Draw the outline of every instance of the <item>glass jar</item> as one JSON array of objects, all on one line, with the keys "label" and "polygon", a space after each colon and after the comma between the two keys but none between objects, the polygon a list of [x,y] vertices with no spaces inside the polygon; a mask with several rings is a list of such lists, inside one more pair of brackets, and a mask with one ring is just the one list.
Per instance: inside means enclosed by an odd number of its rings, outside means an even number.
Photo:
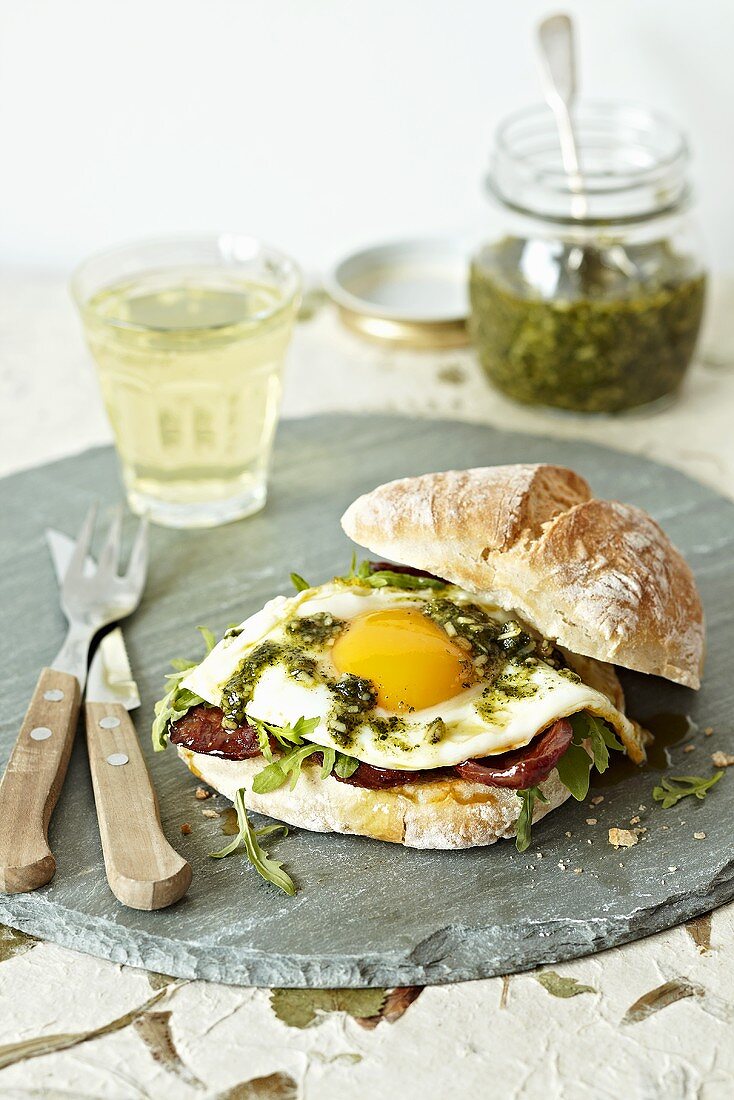
[{"label": "glass jar", "polygon": [[698,232],[692,216],[686,140],[676,125],[660,115],[632,106],[590,102],[575,111],[575,129],[582,171],[582,188],[564,173],[554,117],[545,106],[513,114],[499,127],[487,185],[502,214],[498,231],[473,255],[470,278],[471,334],[485,373],[501,392],[521,403],[589,413],[614,413],[647,407],[670,399],[679,390],[694,351],[703,313],[706,279]]}]

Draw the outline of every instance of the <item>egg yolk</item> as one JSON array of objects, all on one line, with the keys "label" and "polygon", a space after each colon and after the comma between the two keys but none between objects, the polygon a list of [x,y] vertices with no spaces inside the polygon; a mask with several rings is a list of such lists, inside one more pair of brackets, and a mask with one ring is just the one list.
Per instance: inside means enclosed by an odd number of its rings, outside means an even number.
[{"label": "egg yolk", "polygon": [[409,608],[397,608],[390,610],[369,611],[355,617],[333,645],[332,658],[340,673],[350,673],[371,681],[377,692],[377,705],[392,712],[405,712],[427,708],[453,697],[468,687],[472,679],[470,662],[467,653],[451,641],[443,629],[425,616],[420,610]]}]

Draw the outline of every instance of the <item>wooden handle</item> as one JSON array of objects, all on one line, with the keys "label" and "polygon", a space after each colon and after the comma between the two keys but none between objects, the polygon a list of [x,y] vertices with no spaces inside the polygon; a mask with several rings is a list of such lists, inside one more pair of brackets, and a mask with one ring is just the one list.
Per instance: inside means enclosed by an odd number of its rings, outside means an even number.
[{"label": "wooden handle", "polygon": [[41,672],[31,701],[0,785],[0,892],[11,893],[32,891],[49,882],[55,873],[56,863],[48,845],[48,824],[64,781],[77,724],[80,702],[79,683],[73,675],[47,668]]},{"label": "wooden handle", "polygon": [[85,706],[88,752],[101,840],[107,877],[111,890],[124,905],[136,909],[153,910],[169,906],[184,896],[191,882],[191,866],[169,844],[162,831],[157,800],[133,724],[126,710],[121,705],[89,702]]}]

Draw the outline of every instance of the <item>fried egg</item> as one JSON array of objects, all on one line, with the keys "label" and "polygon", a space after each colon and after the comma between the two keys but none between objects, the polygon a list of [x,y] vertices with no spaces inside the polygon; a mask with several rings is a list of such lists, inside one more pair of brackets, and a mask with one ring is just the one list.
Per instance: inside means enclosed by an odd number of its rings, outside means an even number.
[{"label": "fried egg", "polygon": [[[441,623],[431,616],[431,602],[439,597],[455,606],[461,624],[462,609],[478,608],[502,630],[517,630],[516,620],[506,612],[454,586],[432,589],[373,588],[355,581],[336,581],[303,591],[291,598],[277,597],[227,635],[181,683],[208,703],[220,706],[237,694],[238,677],[264,654],[269,657],[247,683],[243,715],[279,726],[293,725],[302,717],[319,720],[307,738],[316,744],[331,747],[376,767],[410,770],[440,768],[521,748],[555,720],[586,710],[606,720],[626,742],[635,737],[633,726],[605,695],[581,681],[574,673],[538,656],[485,659],[449,622]],[[307,660],[289,660],[294,652]]]}]

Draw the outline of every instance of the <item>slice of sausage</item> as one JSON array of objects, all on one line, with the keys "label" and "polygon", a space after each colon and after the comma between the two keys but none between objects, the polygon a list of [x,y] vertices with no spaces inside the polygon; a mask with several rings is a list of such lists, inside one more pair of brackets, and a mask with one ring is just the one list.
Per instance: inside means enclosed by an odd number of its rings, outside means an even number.
[{"label": "slice of sausage", "polygon": [[194,752],[209,754],[232,760],[241,760],[259,755],[261,751],[255,730],[247,724],[235,730],[228,730],[222,727],[223,711],[219,708],[199,704],[188,712],[185,717],[171,725],[170,738],[172,743],[183,746]]},{"label": "slice of sausage", "polygon": [[455,766],[454,772],[464,779],[492,786],[516,789],[526,789],[536,785],[548,776],[571,743],[573,732],[570,722],[564,718],[556,721],[527,746],[507,753],[478,760],[470,760]]},{"label": "slice of sausage", "polygon": [[349,777],[343,778],[338,776],[336,772],[331,773],[337,781],[354,786],[374,790],[381,790],[416,782],[427,782],[443,778],[451,774],[452,768],[439,768],[428,770],[420,770],[412,771],[380,768],[364,763],[360,763],[356,770]]},{"label": "slice of sausage", "polygon": [[[536,785],[547,777],[570,744],[573,733],[569,720],[561,719],[548,728],[526,747],[480,760],[470,760],[455,766],[413,771],[381,768],[361,762],[349,778],[341,778],[334,772],[333,777],[342,783],[373,790],[387,789],[415,782],[429,782],[455,775],[467,780],[491,786],[521,789]],[[171,726],[170,740],[195,752],[214,755],[225,759],[240,760],[258,756],[261,752],[257,736],[253,728],[247,725],[232,731],[224,729],[221,724],[223,715],[221,709],[200,704]],[[321,754],[315,753],[311,759],[316,763],[321,763]],[[277,752],[278,746],[271,737],[271,748]]]}]

